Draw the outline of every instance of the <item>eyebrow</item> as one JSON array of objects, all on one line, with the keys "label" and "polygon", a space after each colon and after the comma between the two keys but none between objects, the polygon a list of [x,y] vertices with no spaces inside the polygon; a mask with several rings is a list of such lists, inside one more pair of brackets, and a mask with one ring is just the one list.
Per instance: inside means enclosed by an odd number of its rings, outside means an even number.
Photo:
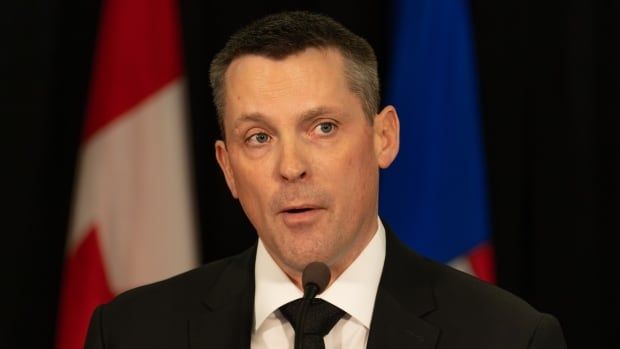
[{"label": "eyebrow", "polygon": [[305,121],[309,119],[312,119],[318,116],[329,114],[336,114],[337,110],[336,109],[324,106],[320,106],[308,110],[302,113],[300,117],[303,121]]},{"label": "eyebrow", "polygon": [[240,118],[236,119],[234,122],[235,127],[237,127],[241,124],[248,122],[264,122],[267,118],[264,114],[257,112],[253,112],[255,113],[243,114],[242,114]]},{"label": "eyebrow", "polygon": [[[324,106],[319,106],[308,110],[301,113],[299,117],[302,122],[322,115],[329,114],[333,114],[338,113],[336,109]],[[253,122],[268,123],[268,118],[266,115],[259,112],[252,112],[254,113],[242,114],[234,123],[236,127],[242,124],[248,122]]]}]

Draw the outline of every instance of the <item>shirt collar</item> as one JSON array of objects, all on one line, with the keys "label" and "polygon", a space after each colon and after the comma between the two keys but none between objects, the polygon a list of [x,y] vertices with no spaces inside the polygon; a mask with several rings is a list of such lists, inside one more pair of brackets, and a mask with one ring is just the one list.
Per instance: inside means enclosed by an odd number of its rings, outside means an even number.
[{"label": "shirt collar", "polygon": [[[339,307],[363,324],[366,328],[370,327],[374,304],[385,258],[385,229],[380,219],[378,219],[378,229],[369,243],[352,264],[317,298],[321,298]],[[256,331],[262,324],[266,318],[281,306],[296,299],[303,297],[303,292],[299,290],[283,271],[279,267],[267,251],[260,238],[257,249],[255,268],[254,331]],[[350,297],[353,293],[356,297]]]}]

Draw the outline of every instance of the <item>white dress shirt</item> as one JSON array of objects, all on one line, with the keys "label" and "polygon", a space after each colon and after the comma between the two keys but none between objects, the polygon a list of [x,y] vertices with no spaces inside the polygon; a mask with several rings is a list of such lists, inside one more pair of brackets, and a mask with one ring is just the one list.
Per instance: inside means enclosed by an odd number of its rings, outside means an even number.
[{"label": "white dress shirt", "polygon": [[[376,295],[385,259],[385,228],[378,218],[378,229],[369,243],[354,262],[317,298],[321,298],[347,312],[324,338],[325,349],[358,348],[366,348]],[[251,341],[251,349],[276,348],[294,348],[294,329],[278,309],[282,305],[302,297],[303,293],[276,264],[259,239],[255,267],[255,286],[254,319]]]}]

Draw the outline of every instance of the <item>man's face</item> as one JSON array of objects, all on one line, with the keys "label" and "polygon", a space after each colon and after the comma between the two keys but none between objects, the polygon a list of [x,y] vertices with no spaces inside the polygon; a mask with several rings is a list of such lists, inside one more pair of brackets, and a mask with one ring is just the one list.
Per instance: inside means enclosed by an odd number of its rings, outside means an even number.
[{"label": "man's face", "polygon": [[344,61],[338,50],[310,48],[281,60],[277,60],[255,55],[245,55],[234,60],[228,68],[225,78],[225,113],[224,118],[226,142],[216,141],[216,155],[232,193],[238,199],[268,251],[279,266],[294,279],[309,262],[320,261],[327,263],[337,274],[346,268],[360,253],[372,237],[377,227],[379,167],[388,167],[398,151],[398,122],[394,108],[388,107],[378,114],[374,123],[370,122],[363,112],[359,97],[350,91],[344,73]]}]

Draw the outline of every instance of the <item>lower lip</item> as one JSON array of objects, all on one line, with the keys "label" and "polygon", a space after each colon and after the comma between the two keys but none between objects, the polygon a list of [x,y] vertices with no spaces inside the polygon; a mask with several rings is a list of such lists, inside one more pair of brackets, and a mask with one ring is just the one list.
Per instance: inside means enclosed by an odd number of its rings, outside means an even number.
[{"label": "lower lip", "polygon": [[311,209],[305,211],[296,213],[286,212],[282,212],[281,215],[285,225],[291,227],[308,224],[312,223],[318,219],[320,215],[324,210],[320,209]]}]

